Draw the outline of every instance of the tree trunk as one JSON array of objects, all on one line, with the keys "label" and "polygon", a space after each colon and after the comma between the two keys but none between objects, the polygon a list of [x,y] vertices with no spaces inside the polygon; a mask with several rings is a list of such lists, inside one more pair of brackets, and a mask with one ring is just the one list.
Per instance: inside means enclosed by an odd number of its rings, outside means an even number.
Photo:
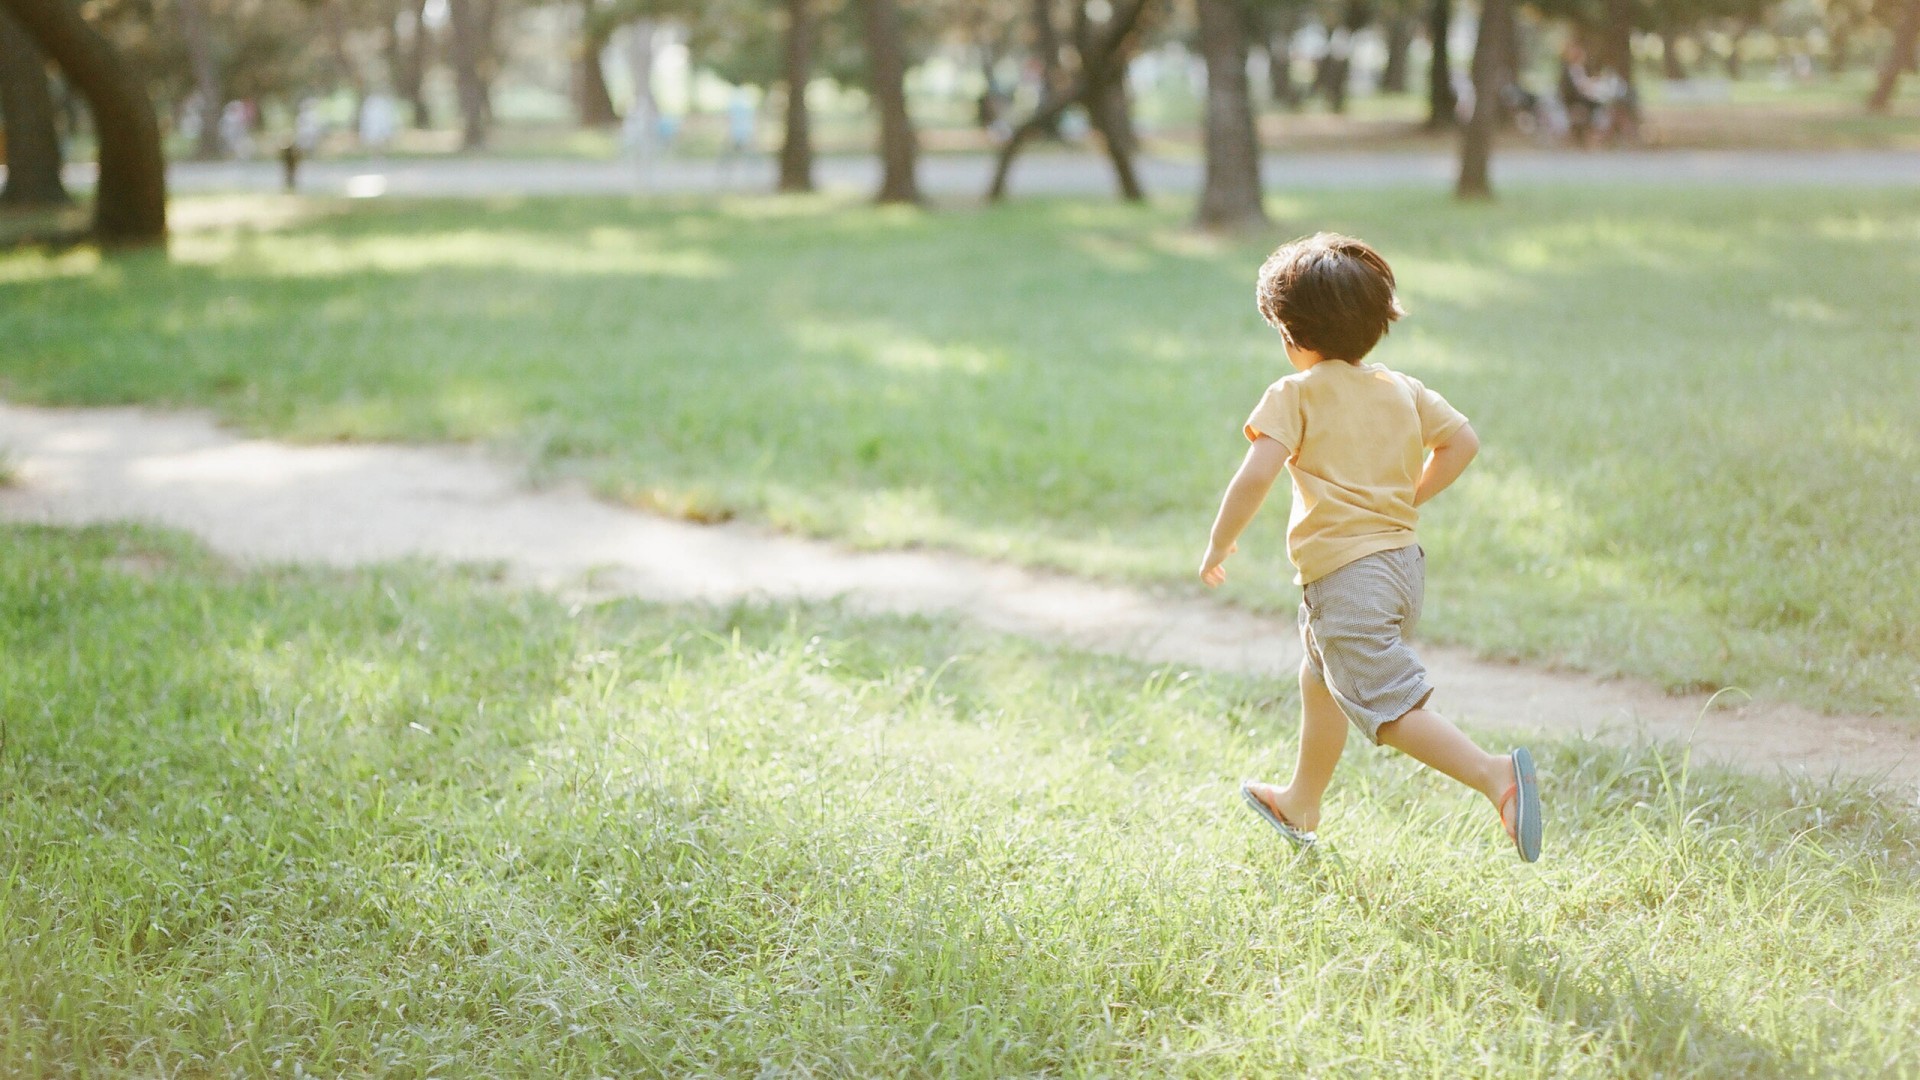
[{"label": "tree trunk", "polygon": [[182,35],[186,45],[193,74],[200,115],[194,154],[196,160],[206,161],[215,160],[223,156],[220,128],[220,120],[224,103],[214,45],[203,7],[203,0],[179,0],[178,7]]},{"label": "tree trunk", "polygon": [[1020,151],[1029,140],[1057,127],[1061,115],[1077,100],[1077,96],[1063,95],[1050,101],[1043,101],[1029,117],[1016,127],[997,155],[994,173],[986,196],[987,202],[998,202],[1004,198],[1011,166]]},{"label": "tree trunk", "polygon": [[1292,40],[1299,27],[1299,8],[1289,5],[1272,16],[1273,22],[1266,27],[1264,45],[1268,58],[1269,90],[1273,103],[1291,111],[1299,110],[1303,102],[1303,94],[1292,76]]},{"label": "tree trunk", "polygon": [[424,0],[396,0],[385,26],[383,47],[395,95],[409,104],[412,112],[411,125],[418,131],[431,127],[430,109],[422,93],[427,54],[428,31],[423,18]]},{"label": "tree trunk", "polygon": [[94,204],[94,232],[102,246],[130,247],[165,244],[166,236],[165,165],[157,119],[140,78],[117,52],[66,0],[0,0],[0,8],[11,12],[20,25],[87,100],[98,137],[98,179]]},{"label": "tree trunk", "polygon": [[1830,74],[1838,75],[1844,72],[1850,64],[1852,57],[1851,47],[1852,43],[1853,25],[1851,20],[1839,19],[1833,21],[1828,33],[1828,63]]},{"label": "tree trunk", "polygon": [[1247,75],[1248,30],[1245,11],[1236,0],[1197,0],[1200,48],[1207,68],[1207,93],[1205,109],[1205,175],[1196,222],[1206,228],[1234,228],[1265,223],[1259,168],[1259,154]]},{"label": "tree trunk", "polygon": [[1431,59],[1428,75],[1429,116],[1426,125],[1429,130],[1447,130],[1456,126],[1458,101],[1453,85],[1450,51],[1450,32],[1452,17],[1452,0],[1431,0],[1428,11],[1427,32],[1431,47]]},{"label": "tree trunk", "polygon": [[1912,66],[1920,56],[1920,11],[1920,0],[1907,0],[1906,7],[1896,31],[1893,47],[1881,71],[1867,103],[1870,112],[1883,113],[1889,110],[1902,72]]},{"label": "tree trunk", "polygon": [[1409,55],[1413,32],[1413,20],[1403,12],[1396,12],[1390,16],[1385,25],[1386,57],[1379,88],[1382,93],[1403,94],[1407,92],[1409,81]]},{"label": "tree trunk", "polygon": [[[1040,63],[1041,104],[1051,100],[1064,91],[1062,71],[1060,35],[1053,18],[1054,0],[1032,0],[1032,18],[1034,34],[1034,51]],[[1058,115],[1042,132],[1049,138],[1059,138]]]},{"label": "tree trunk", "polygon": [[1347,86],[1350,69],[1350,35],[1341,27],[1328,25],[1326,49],[1317,62],[1314,77],[1314,91],[1324,98],[1330,111],[1336,114],[1344,114],[1346,107]]},{"label": "tree trunk", "polygon": [[[1056,96],[1042,100],[1033,112],[1017,126],[999,153],[987,196],[989,203],[1004,197],[1012,162],[1031,139],[1056,127],[1065,111],[1077,102],[1087,109],[1092,123],[1100,130],[1124,197],[1134,201],[1144,197],[1126,147],[1131,135],[1124,116],[1113,118],[1114,82],[1124,78],[1127,52],[1148,0],[1120,0],[1113,7],[1102,34],[1096,35],[1088,25],[1084,4],[1077,9],[1075,41],[1080,57],[1079,70],[1072,82]],[[1124,86],[1117,100],[1124,110]]]},{"label": "tree trunk", "polygon": [[1688,78],[1688,73],[1679,55],[1677,36],[1670,30],[1663,29],[1659,33],[1662,49],[1662,64],[1664,77],[1671,81],[1681,81]]},{"label": "tree trunk", "polygon": [[1492,144],[1501,107],[1500,92],[1507,78],[1512,46],[1509,40],[1513,27],[1512,0],[1484,0],[1471,67],[1475,94],[1473,112],[1462,138],[1461,165],[1456,195],[1463,199],[1490,199],[1492,195],[1489,172]]},{"label": "tree trunk", "polygon": [[1132,102],[1126,83],[1123,62],[1122,71],[1109,77],[1099,108],[1106,119],[1106,124],[1097,124],[1103,138],[1112,140],[1129,159],[1138,154],[1140,142],[1133,120],[1131,109]]},{"label": "tree trunk", "polygon": [[1128,114],[1124,86],[1118,82],[1123,76],[1102,74],[1096,76],[1105,89],[1090,90],[1085,99],[1093,127],[1099,132],[1104,149],[1113,167],[1122,199],[1131,202],[1143,202],[1145,195],[1132,159],[1137,142]]},{"label": "tree trunk", "polygon": [[618,125],[621,119],[613,106],[600,56],[606,42],[589,40],[583,43],[579,66],[579,121],[582,127],[609,127]]},{"label": "tree trunk", "polygon": [[40,207],[63,206],[72,202],[61,179],[62,150],[55,124],[45,59],[33,41],[5,10],[0,8],[0,114],[4,115],[6,182],[0,193],[0,205],[15,207]]},{"label": "tree trunk", "polygon": [[433,35],[425,20],[425,10],[430,0],[406,0],[407,9],[411,14],[413,33],[402,61],[397,68],[399,73],[397,80],[399,93],[410,102],[412,109],[412,124],[416,130],[426,130],[432,128],[433,116],[429,101],[424,91],[426,75],[432,58]]},{"label": "tree trunk", "polygon": [[883,180],[876,199],[881,203],[920,201],[916,177],[917,146],[904,91],[905,52],[895,0],[861,0],[864,9],[870,92],[880,116],[880,154],[883,166]]},{"label": "tree trunk", "polygon": [[784,78],[786,89],[785,135],[780,154],[778,188],[782,192],[809,192],[814,190],[809,110],[806,97],[811,78],[814,29],[810,0],[786,0],[787,14]]},{"label": "tree trunk", "polygon": [[485,147],[491,115],[487,78],[492,48],[492,29],[495,0],[447,0],[451,32],[451,57],[455,71],[457,95],[462,116],[462,149],[471,150]]},{"label": "tree trunk", "polygon": [[590,128],[604,128],[618,125],[620,119],[611,100],[601,59],[616,25],[594,18],[595,0],[581,0],[580,48],[576,69],[577,112],[580,126]]},{"label": "tree trunk", "polygon": [[[1125,81],[1128,64],[1126,34],[1116,31],[1106,35],[1095,34],[1090,4],[1082,1],[1074,6],[1073,39],[1085,80],[1080,92],[1083,104],[1111,162],[1122,199],[1131,202],[1143,201],[1145,196],[1133,163],[1138,141],[1133,130]],[[1113,20],[1111,6],[1106,15]]]},{"label": "tree trunk", "polygon": [[1641,119],[1632,45],[1634,0],[1607,0],[1606,9],[1607,19],[1603,44],[1607,60],[1623,81],[1626,91],[1622,103],[1627,120],[1636,127]]}]

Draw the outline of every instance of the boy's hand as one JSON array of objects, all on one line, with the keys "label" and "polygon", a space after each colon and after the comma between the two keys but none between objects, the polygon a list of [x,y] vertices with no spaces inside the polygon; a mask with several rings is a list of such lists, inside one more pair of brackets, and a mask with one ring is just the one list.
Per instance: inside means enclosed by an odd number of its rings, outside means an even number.
[{"label": "boy's hand", "polygon": [[1237,542],[1222,550],[1216,545],[1210,544],[1205,555],[1200,571],[1200,578],[1208,587],[1217,587],[1225,581],[1226,573],[1223,563],[1227,557],[1237,551]]}]

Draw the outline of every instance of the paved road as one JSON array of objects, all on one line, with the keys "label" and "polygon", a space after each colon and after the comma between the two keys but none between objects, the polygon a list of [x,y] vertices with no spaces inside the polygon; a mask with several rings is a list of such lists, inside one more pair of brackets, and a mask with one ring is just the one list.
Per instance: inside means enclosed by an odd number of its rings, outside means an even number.
[{"label": "paved road", "polygon": [[[758,192],[772,190],[775,166],[768,158],[751,158],[725,169],[713,162],[666,159],[652,162],[443,158],[312,162],[303,169],[301,189],[312,194],[431,196],[677,193],[729,190]],[[1633,151],[1588,153],[1527,150],[1501,153],[1494,161],[1495,184],[1599,183],[1657,185],[1920,187],[1920,151]],[[1263,174],[1270,190],[1451,186],[1457,165],[1451,153],[1417,152],[1323,152],[1268,156]],[[1111,174],[1101,157],[1048,150],[1022,158],[1011,177],[1013,194],[1107,194],[1113,190]],[[177,163],[170,167],[171,190],[180,193],[276,191],[280,183],[278,164],[266,161],[235,163]],[[983,155],[939,155],[922,158],[920,177],[924,190],[935,199],[976,198],[986,189],[992,162]],[[818,162],[817,180],[829,191],[865,193],[877,188],[878,170],[873,158],[827,157]],[[1148,158],[1139,163],[1144,185],[1154,194],[1192,193],[1200,184],[1199,162]],[[77,185],[91,184],[90,168],[82,166],[70,172]]]}]

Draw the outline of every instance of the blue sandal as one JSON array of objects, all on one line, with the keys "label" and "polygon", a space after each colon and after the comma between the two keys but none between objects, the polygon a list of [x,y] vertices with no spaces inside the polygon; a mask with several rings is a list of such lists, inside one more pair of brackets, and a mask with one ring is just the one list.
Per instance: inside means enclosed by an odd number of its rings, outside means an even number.
[{"label": "blue sandal", "polygon": [[1252,787],[1255,782],[1249,780],[1242,783],[1240,791],[1249,806],[1275,829],[1298,851],[1304,851],[1313,847],[1317,841],[1316,832],[1299,829],[1288,823],[1266,803],[1253,793]]},{"label": "blue sandal", "polygon": [[[1501,797],[1498,807],[1503,827],[1507,829],[1523,861],[1536,862],[1540,855],[1543,830],[1542,809],[1534,763],[1528,750],[1523,747],[1513,751],[1511,755],[1517,781]],[[1515,821],[1508,826],[1507,806],[1515,806]]]}]

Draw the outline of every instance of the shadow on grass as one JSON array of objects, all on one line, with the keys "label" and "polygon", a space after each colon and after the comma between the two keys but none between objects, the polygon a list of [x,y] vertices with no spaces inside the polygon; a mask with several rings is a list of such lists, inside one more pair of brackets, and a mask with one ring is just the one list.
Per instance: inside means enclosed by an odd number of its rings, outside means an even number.
[{"label": "shadow on grass", "polygon": [[[1920,392],[1902,351],[1915,325],[1903,289],[1915,271],[1911,209],[1898,193],[1607,191],[1521,190],[1494,207],[1460,207],[1423,192],[1287,195],[1272,237],[1225,243],[1187,232],[1182,209],[1036,200],[988,211],[878,210],[829,199],[524,199],[379,203],[266,228],[215,229],[181,238],[177,261],[104,268],[90,276],[0,281],[0,332],[21,345],[0,356],[0,389],[44,401],[207,403],[248,426],[308,438],[498,439],[627,501],[890,545],[929,543],[1135,581],[1184,580],[1186,522],[1203,523],[1237,449],[1237,422],[1284,365],[1249,303],[1254,269],[1272,241],[1325,226],[1371,237],[1398,262],[1411,315],[1380,356],[1432,382],[1476,420],[1489,452],[1432,524],[1440,635],[1504,655],[1556,657],[1601,670],[1624,668],[1678,686],[1740,685],[1853,708],[1909,708],[1920,584],[1889,575],[1920,496],[1908,482],[1920,436],[1900,405]],[[1282,611],[1293,601],[1279,548],[1245,555],[1248,602]]]}]

